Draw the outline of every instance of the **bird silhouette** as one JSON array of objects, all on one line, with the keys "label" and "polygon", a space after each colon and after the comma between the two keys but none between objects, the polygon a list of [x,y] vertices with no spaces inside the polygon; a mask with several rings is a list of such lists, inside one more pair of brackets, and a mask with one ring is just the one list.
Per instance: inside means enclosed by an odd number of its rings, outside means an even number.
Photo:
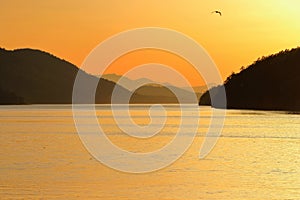
[{"label": "bird silhouette", "polygon": [[212,15],[214,13],[221,15],[219,16],[222,16],[222,13],[221,12],[216,10],[217,11],[212,11]]}]

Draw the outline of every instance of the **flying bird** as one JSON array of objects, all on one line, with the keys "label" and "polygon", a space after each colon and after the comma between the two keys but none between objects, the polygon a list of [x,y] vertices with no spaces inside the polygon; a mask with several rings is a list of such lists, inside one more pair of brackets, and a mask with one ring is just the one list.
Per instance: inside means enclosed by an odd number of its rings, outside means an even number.
[{"label": "flying bird", "polygon": [[221,12],[216,10],[217,11],[212,11],[212,15],[214,13],[221,15],[219,16],[222,16],[222,13]]}]

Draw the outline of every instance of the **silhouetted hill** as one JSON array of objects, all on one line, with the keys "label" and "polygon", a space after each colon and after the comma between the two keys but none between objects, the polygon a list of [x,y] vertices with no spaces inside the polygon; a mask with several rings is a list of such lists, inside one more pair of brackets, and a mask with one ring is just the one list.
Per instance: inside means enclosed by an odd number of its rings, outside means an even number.
[{"label": "silhouetted hill", "polygon": [[[233,73],[230,77],[228,77],[224,84],[226,90],[227,100],[227,107],[235,109],[252,109],[275,110],[300,110],[300,47],[291,50],[287,50],[265,57],[260,58],[245,69],[242,68],[240,72],[236,74]],[[210,97],[207,91],[200,99],[199,105],[210,105]],[[218,86],[210,90],[214,95],[218,95]],[[218,108],[218,105],[214,106]]]},{"label": "silhouetted hill", "polygon": [[140,102],[147,103],[142,99],[139,97],[148,97],[145,99],[151,99],[151,103],[154,103],[159,101],[159,100],[163,101],[160,103],[179,103],[177,97],[174,95],[177,94],[181,99],[181,103],[185,103],[186,104],[191,103],[195,103],[195,97],[193,93],[183,89],[177,88],[179,87],[171,86],[169,84],[168,88],[164,86],[156,84],[146,84],[137,89],[134,93],[132,98],[132,102],[137,103],[135,102]]},{"label": "silhouetted hill", "polygon": [[[4,49],[0,49],[0,88],[6,92],[1,92],[2,99],[7,99],[1,104],[12,104],[16,103],[39,104],[68,103],[72,103],[72,93],[74,80],[79,69],[74,65],[64,60],[62,60],[48,53],[37,50],[27,49],[22,49],[10,51]],[[110,103],[111,93],[115,85],[113,82],[102,79],[100,81],[101,86],[101,90],[98,89],[96,95],[96,103]],[[94,81],[98,78],[82,72],[84,75],[87,81]],[[120,87],[119,91],[127,94],[129,91],[119,86],[115,87]],[[16,101],[13,96],[22,99],[22,101]]]},{"label": "silhouetted hill", "polygon": [[121,77],[122,79],[122,86],[128,90],[131,91],[137,86],[143,85],[149,82],[150,81],[151,83],[151,80],[144,78],[139,79],[135,80],[130,79],[125,76],[123,76],[115,74],[106,74],[102,75],[102,78],[113,82],[116,83],[118,82]]},{"label": "silhouetted hill", "polygon": [[[159,98],[162,103],[170,102],[168,103],[176,103],[178,102],[176,96],[173,94],[175,93],[185,98],[183,103],[194,103],[194,93],[196,93],[198,100],[201,94],[192,89],[192,91],[191,92],[191,88],[183,88],[177,87],[169,83],[163,83],[168,86],[168,88],[162,85],[158,84],[149,84],[149,82],[153,82],[152,80],[144,78],[133,80],[126,77],[115,74],[105,74],[101,77],[103,78],[117,83],[121,77],[122,79],[122,86],[130,91],[134,92],[134,97],[132,98],[132,102],[144,102],[148,100],[152,102],[154,101],[159,102]],[[141,86],[135,92],[134,89],[138,87],[136,86]],[[145,99],[144,100],[140,98],[140,97],[144,97]],[[141,95],[139,97],[137,95]]]}]

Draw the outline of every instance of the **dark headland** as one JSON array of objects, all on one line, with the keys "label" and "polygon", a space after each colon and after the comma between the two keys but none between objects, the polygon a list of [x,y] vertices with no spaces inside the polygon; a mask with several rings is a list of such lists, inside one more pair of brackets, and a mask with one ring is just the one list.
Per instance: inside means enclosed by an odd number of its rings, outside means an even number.
[{"label": "dark headland", "polygon": [[[48,53],[39,50],[27,49],[22,49],[10,51],[4,49],[0,49],[0,104],[67,104],[72,102],[72,98],[73,84],[79,69],[74,65],[64,60],[58,58]],[[115,85],[115,83],[102,79],[100,81],[103,85],[105,89],[102,89],[100,93],[98,90],[95,99],[97,103],[106,103],[110,101],[111,91]],[[83,73],[87,81],[92,81],[97,78],[84,72]],[[119,90],[125,93],[130,92],[123,88]]]},{"label": "dark headland", "polygon": [[[276,54],[260,58],[252,64],[246,68],[242,67],[240,73],[234,73],[228,77],[223,86],[225,87],[227,99],[227,108],[232,109],[246,109],[269,110],[277,110],[300,111],[300,47],[294,49],[282,51]],[[199,102],[199,105],[211,105],[209,91],[218,98],[218,93],[219,87],[214,87],[202,95]],[[213,107],[220,108],[220,105],[212,105]]]}]

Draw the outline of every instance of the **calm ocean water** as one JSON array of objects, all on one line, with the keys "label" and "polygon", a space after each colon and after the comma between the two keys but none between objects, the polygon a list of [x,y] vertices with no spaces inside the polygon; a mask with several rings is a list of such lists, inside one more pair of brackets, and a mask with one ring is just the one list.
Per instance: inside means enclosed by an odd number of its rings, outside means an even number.
[{"label": "calm ocean water", "polygon": [[[211,109],[207,107],[187,107],[194,110],[193,115],[185,117],[199,117],[199,127],[193,143],[186,153],[173,164],[159,171],[142,174],[132,174],[120,172],[109,168],[99,162],[90,155],[83,145],[77,133],[72,116],[71,106],[65,105],[33,105],[31,106],[0,106],[0,199],[122,199],[165,200],[228,199],[300,199],[300,115],[281,112],[241,110],[228,110],[223,131],[214,149],[205,159],[199,159],[199,151],[210,122]],[[181,113],[176,105],[165,106],[167,117],[165,125],[160,133],[149,139],[137,139],[124,134],[116,124],[109,106],[100,104],[96,109],[99,122],[109,138],[113,143],[124,149],[134,152],[149,152],[163,147],[174,137],[180,123]],[[130,113],[134,122],[141,125],[146,125],[150,123],[148,106],[144,105],[130,106]],[[152,112],[154,118],[159,119],[163,117],[161,112]],[[184,124],[187,128],[193,124]],[[125,120],[123,126],[129,125]]]}]

